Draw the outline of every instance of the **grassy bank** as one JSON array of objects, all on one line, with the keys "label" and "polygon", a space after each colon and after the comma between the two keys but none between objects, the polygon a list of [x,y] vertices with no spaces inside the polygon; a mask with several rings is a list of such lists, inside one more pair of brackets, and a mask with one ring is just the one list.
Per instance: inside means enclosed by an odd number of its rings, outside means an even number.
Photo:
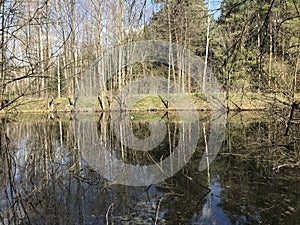
[{"label": "grassy bank", "polygon": [[[172,111],[180,109],[181,110],[189,110],[189,108],[179,108],[184,106],[187,98],[194,104],[194,108],[191,109],[202,111],[210,110],[208,103],[206,100],[205,96],[198,94],[192,94],[180,95],[176,94],[172,96],[178,102],[184,103],[176,106],[162,98],[162,99],[157,95],[147,95],[140,97],[137,99],[132,98],[128,105],[131,105],[130,110],[135,111]],[[225,106],[231,111],[250,111],[267,110],[276,107],[286,107],[292,102],[282,96],[268,95],[264,95],[253,93],[249,93],[244,95],[231,94]],[[10,112],[13,113],[40,113],[63,112],[70,112],[73,108],[73,106],[69,104],[68,98],[53,99],[51,107],[49,107],[50,99],[22,98],[17,102],[9,106],[7,109],[0,111],[2,113]],[[83,105],[80,110],[84,110],[90,109],[87,111],[95,110],[100,111],[102,110],[97,99],[86,99],[82,101]],[[112,106],[113,109],[120,109],[118,100],[114,100]],[[103,109],[110,111],[107,106]],[[127,110],[130,108],[122,108]],[[168,109],[166,106],[168,103]]]}]

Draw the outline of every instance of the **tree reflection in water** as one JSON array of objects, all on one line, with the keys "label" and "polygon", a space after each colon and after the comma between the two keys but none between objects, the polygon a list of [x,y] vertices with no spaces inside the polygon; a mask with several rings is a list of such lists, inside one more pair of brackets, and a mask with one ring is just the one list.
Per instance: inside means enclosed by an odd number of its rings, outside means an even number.
[{"label": "tree reflection in water", "polygon": [[[221,151],[216,159],[211,165],[209,171],[198,172],[198,165],[205,148],[204,133],[200,132],[197,150],[185,167],[166,181],[146,187],[136,187],[117,184],[99,175],[83,157],[75,139],[74,122],[64,119],[49,120],[37,118],[32,121],[12,122],[2,119],[0,125],[0,224],[156,224],[297,224],[299,216],[299,171],[294,163],[294,168],[286,166],[282,167],[282,158],[291,155],[294,160],[299,160],[299,134],[296,126],[292,127],[286,140],[282,138],[284,131],[276,121],[263,119],[252,121],[241,116],[241,120],[233,120],[228,122],[225,142]],[[100,120],[95,115],[76,119],[82,126],[91,120],[98,120],[97,134],[99,138],[117,158],[131,164],[149,164],[167,157],[179,142],[180,122],[166,118],[167,135],[155,150],[148,152],[133,151],[120,144],[110,125],[110,115],[104,115]],[[137,138],[149,137],[149,122],[132,120],[131,125]],[[203,131],[203,121],[206,125],[206,136],[209,132],[208,121],[204,120],[199,123],[200,131]]]}]

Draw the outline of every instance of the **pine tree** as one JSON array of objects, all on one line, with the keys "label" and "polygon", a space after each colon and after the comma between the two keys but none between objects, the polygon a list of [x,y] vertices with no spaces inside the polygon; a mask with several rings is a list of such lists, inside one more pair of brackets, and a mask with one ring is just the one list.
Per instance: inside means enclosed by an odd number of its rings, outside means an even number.
[{"label": "pine tree", "polygon": [[[208,11],[203,1],[189,0],[167,0],[158,2],[161,4],[160,10],[153,15],[149,24],[146,29],[146,32],[149,39],[155,39],[164,40],[170,43],[185,47],[190,50],[194,54],[201,56],[204,60],[205,54]],[[192,84],[189,71],[175,71],[173,67],[169,72],[168,79],[171,79],[181,87],[181,89],[190,92],[195,89]],[[177,65],[177,68],[181,68],[181,65]]]},{"label": "pine tree", "polygon": [[221,8],[221,15],[218,21],[218,27],[219,37],[222,37],[223,43],[219,48],[216,60],[221,63],[222,67],[218,70],[223,77],[225,85],[232,88],[237,87],[249,87],[250,91],[281,92],[290,95],[297,91],[297,85],[299,50],[299,25],[299,3],[292,0],[263,0],[255,1],[223,0]]}]

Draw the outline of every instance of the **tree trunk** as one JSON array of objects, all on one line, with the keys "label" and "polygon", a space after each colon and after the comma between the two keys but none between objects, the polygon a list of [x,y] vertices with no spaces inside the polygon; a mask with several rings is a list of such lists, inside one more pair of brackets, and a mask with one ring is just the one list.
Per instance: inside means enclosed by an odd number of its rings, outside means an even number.
[{"label": "tree trunk", "polygon": [[261,28],[260,30],[261,25],[260,14],[258,11],[257,16],[258,29],[257,38],[257,46],[258,50],[257,55],[258,74],[258,92],[262,91],[261,90],[261,62],[260,57],[261,59],[260,47],[261,43],[260,36]]},{"label": "tree trunk", "polygon": [[[5,101],[5,95],[4,97],[6,87],[5,86],[5,75],[6,57],[6,52],[5,35],[5,5],[4,1],[0,3],[3,5],[0,5],[1,9],[1,15],[2,13],[1,20],[1,27],[2,25],[1,34],[1,46],[0,44],[1,50],[1,78],[0,76],[1,82],[1,97],[0,95],[1,105],[4,99]],[[0,105],[0,109],[2,108]]]},{"label": "tree trunk", "polygon": [[268,73],[269,71],[268,78],[268,85],[269,87],[267,88],[271,89],[271,85],[272,71],[272,66],[273,50],[273,36],[272,38],[273,34],[272,29],[273,29],[272,25],[272,21],[270,17],[269,22],[269,42],[270,40],[269,47],[269,69]]},{"label": "tree trunk", "polygon": [[206,84],[207,68],[208,61],[209,47],[209,42],[210,26],[210,11],[209,13],[210,7],[210,0],[208,0],[208,10],[207,25],[206,42],[205,60],[204,67],[203,76],[202,91],[205,92]]},{"label": "tree trunk", "polygon": [[61,58],[57,57],[57,97],[60,98],[61,96],[61,81],[60,66],[60,59]]}]

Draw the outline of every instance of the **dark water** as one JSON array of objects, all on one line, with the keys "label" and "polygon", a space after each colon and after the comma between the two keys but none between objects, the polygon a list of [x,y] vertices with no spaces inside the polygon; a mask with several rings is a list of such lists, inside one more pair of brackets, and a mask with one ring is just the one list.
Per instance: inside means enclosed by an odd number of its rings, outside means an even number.
[{"label": "dark water", "polygon": [[[50,119],[45,115],[32,115],[3,118],[0,124],[0,224],[143,224],[299,224],[300,212],[300,143],[299,124],[292,124],[288,136],[284,136],[286,126],[277,116],[250,114],[231,114],[227,116],[225,136],[220,149],[216,155],[210,155],[209,137],[214,132],[208,114],[199,114],[199,121],[179,121],[175,115],[153,114],[138,115],[124,114],[122,118],[128,119],[126,124],[109,114],[95,115],[77,115],[70,118],[66,115],[60,115]],[[168,168],[159,162],[167,161],[172,153],[178,158],[172,161],[170,171],[175,175],[168,176]],[[132,141],[133,136],[140,140],[160,140],[160,144],[153,146]],[[206,153],[215,160],[206,163],[206,169],[199,171],[199,165],[205,157]],[[146,169],[155,163],[161,172],[154,172],[155,176],[150,176],[154,170]],[[165,136],[161,135],[160,121],[164,124]],[[148,183],[143,186],[134,186],[134,182]],[[156,183],[164,174],[167,178]],[[199,131],[195,136],[195,126]],[[193,140],[197,136],[195,147]],[[130,130],[135,135],[129,136]],[[137,146],[142,149],[133,149]],[[132,185],[123,185],[127,182]],[[117,168],[123,162],[122,166]]]}]

